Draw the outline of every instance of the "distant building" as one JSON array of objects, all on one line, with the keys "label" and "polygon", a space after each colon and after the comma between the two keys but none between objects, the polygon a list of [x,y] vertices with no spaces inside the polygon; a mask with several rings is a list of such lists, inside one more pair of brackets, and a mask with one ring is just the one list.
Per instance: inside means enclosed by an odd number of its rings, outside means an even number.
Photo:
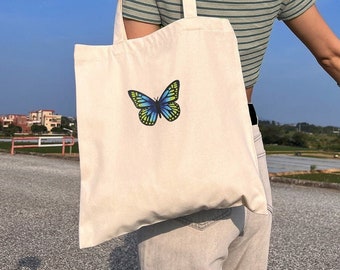
[{"label": "distant building", "polygon": [[0,121],[2,124],[4,128],[8,128],[11,125],[18,126],[22,129],[22,133],[28,133],[30,132],[30,128],[28,125],[28,118],[26,115],[16,114],[8,114],[10,115],[0,116]]},{"label": "distant building", "polygon": [[46,127],[49,133],[54,127],[61,127],[61,120],[62,116],[54,114],[54,110],[39,110],[37,111],[30,112],[28,117],[29,119],[29,125],[31,126],[34,124],[42,125],[46,126]]},{"label": "distant building", "polygon": [[37,111],[33,111],[26,115],[15,114],[11,114],[0,116],[0,122],[4,128],[8,128],[11,125],[17,126],[21,127],[23,133],[31,133],[31,127],[33,124],[46,126],[49,133],[55,127],[61,127],[61,120],[62,116],[54,114],[54,110],[39,110]]}]

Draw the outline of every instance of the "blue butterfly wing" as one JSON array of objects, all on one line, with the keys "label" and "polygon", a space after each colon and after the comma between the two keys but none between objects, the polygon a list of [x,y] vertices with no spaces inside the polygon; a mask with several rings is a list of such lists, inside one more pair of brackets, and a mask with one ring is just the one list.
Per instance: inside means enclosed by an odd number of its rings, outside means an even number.
[{"label": "blue butterfly wing", "polygon": [[143,109],[149,107],[155,106],[155,101],[150,98],[146,95],[138,91],[133,90],[129,90],[128,93],[134,104],[138,109]]},{"label": "blue butterfly wing", "polygon": [[180,84],[179,80],[175,80],[165,89],[161,96],[159,100],[160,113],[169,121],[173,121],[177,119],[179,117],[180,113],[180,107],[176,102],[179,96],[179,90]]},{"label": "blue butterfly wing", "polygon": [[179,117],[180,113],[180,106],[175,102],[169,102],[169,103],[161,105],[160,110],[162,115],[169,121],[173,121],[177,119]]},{"label": "blue butterfly wing", "polygon": [[139,116],[140,121],[144,124],[150,126],[154,125],[157,121],[158,113],[157,109],[156,102],[150,98],[146,95],[138,91],[133,90],[129,90],[128,93],[136,108],[140,109]]},{"label": "blue butterfly wing", "polygon": [[152,126],[156,123],[158,115],[157,110],[156,111],[152,109],[148,108],[144,108],[146,109],[141,109],[139,113],[139,118],[142,123],[149,126]]}]

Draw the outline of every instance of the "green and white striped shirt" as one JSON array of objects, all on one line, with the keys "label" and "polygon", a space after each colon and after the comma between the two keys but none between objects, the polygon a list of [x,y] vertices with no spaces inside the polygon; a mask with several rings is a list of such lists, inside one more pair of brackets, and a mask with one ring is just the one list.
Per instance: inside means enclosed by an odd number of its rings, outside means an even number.
[{"label": "green and white striped shirt", "polygon": [[[280,20],[289,20],[295,18],[303,13],[315,3],[315,0],[196,0],[198,15],[203,16],[227,18],[233,27],[237,37],[241,59],[244,80],[246,87],[253,86],[256,82],[259,75],[259,71],[268,43],[273,24],[276,18]],[[123,16],[127,18],[160,25],[165,26],[183,17],[182,0],[123,0]]]}]

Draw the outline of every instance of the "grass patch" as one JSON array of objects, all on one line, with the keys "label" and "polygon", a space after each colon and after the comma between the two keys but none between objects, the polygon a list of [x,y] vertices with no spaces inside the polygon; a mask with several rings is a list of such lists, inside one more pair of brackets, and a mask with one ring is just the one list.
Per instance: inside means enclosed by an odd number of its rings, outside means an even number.
[{"label": "grass patch", "polygon": [[315,158],[330,158],[328,159],[334,158],[340,156],[340,152],[334,152],[324,151],[313,149],[298,147],[279,145],[265,145],[264,147],[268,155],[273,154],[282,154],[299,156]]},{"label": "grass patch", "polygon": [[303,151],[301,152],[310,151],[314,151],[307,148],[297,147],[292,146],[278,145],[265,145],[265,150],[268,152],[290,152]]},{"label": "grass patch", "polygon": [[11,146],[11,142],[0,142],[0,149],[7,150],[9,150],[10,152]]},{"label": "grass patch", "polygon": [[319,173],[301,174],[296,174],[284,175],[284,177],[296,179],[306,180],[322,182],[335,183],[340,183],[340,172],[336,172],[338,173]]},{"label": "grass patch", "polygon": [[[58,146],[54,147],[43,147],[25,148],[21,148],[15,149],[15,153],[26,153],[30,152],[37,153],[43,153],[45,154],[54,153],[52,154],[57,153],[61,154],[62,152],[62,146]],[[0,142],[0,149],[10,152],[11,150],[11,142]],[[78,143],[76,141],[75,143],[72,147],[72,153],[79,153]],[[70,153],[70,147],[68,146],[66,147],[65,148],[65,152],[66,154]],[[20,145],[20,143],[16,143],[16,145]],[[28,144],[30,143],[26,143],[24,144]]]}]

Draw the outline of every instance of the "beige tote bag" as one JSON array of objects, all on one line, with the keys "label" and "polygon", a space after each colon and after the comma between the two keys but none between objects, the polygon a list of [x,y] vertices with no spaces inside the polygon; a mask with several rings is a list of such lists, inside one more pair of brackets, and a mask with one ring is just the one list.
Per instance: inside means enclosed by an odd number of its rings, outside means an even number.
[{"label": "beige tote bag", "polygon": [[122,19],[122,0],[118,0],[114,44],[109,46],[75,45],[75,58],[78,130],[79,134],[81,177],[80,217],[80,248],[94,246],[112,238],[135,230],[143,226],[206,209],[244,205],[256,213],[267,214],[267,208],[263,185],[259,177],[257,161],[236,39],[233,29],[227,19],[197,17],[195,0],[183,0],[184,19],[179,20],[145,37],[127,41]]}]

